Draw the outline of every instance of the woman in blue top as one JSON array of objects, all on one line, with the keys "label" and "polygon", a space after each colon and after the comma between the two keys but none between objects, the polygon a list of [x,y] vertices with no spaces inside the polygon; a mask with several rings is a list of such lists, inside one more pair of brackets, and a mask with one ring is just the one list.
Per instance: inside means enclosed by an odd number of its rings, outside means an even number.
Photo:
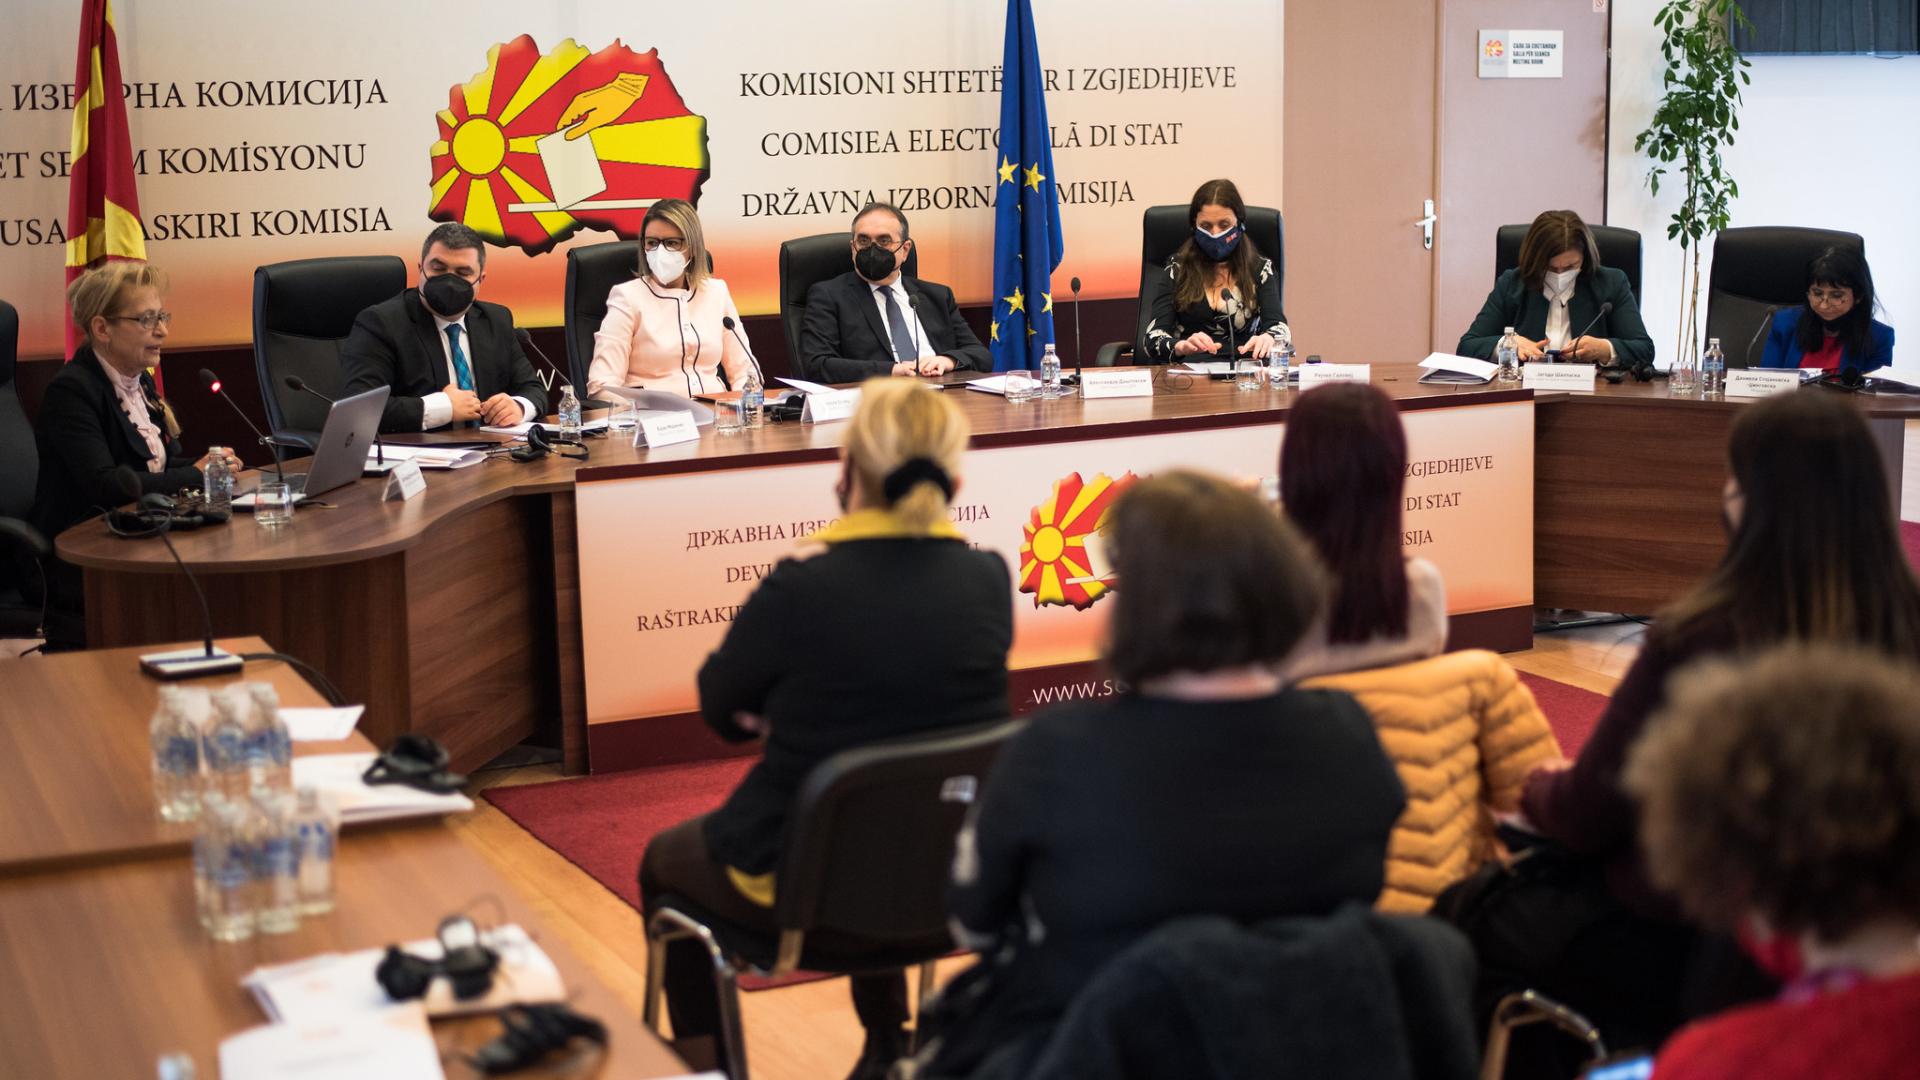
[{"label": "woman in blue top", "polygon": [[1781,311],[1774,318],[1760,366],[1771,368],[1819,368],[1829,373],[1864,374],[1892,363],[1894,329],[1872,317],[1875,305],[1871,274],[1862,254],[1849,248],[1830,247],[1809,262],[1807,299],[1803,306]]}]

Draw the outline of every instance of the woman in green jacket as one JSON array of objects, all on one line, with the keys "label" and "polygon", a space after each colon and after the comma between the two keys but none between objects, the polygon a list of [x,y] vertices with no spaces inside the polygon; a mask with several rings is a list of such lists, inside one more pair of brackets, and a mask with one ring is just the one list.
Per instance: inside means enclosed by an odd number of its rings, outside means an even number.
[{"label": "woman in green jacket", "polygon": [[1646,330],[1624,271],[1602,266],[1592,233],[1576,212],[1546,211],[1535,219],[1520,246],[1518,267],[1502,272],[1474,322],[1455,348],[1459,355],[1491,360],[1506,327],[1515,328],[1521,362],[1541,361],[1549,350],[1558,351],[1562,360],[1649,371],[1654,359],[1654,345]]}]

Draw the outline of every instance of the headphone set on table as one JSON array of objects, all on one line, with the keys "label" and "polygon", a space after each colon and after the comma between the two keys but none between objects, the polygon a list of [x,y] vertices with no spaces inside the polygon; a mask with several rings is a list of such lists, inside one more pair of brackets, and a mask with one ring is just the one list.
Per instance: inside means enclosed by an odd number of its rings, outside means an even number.
[{"label": "headphone set on table", "polygon": [[[539,460],[551,455],[577,460],[584,460],[589,457],[589,448],[583,443],[564,443],[550,440],[541,426],[537,423],[529,427],[525,435],[526,446],[510,450],[507,455],[516,462],[527,463]],[[568,447],[577,449],[577,453],[569,452]]]}]

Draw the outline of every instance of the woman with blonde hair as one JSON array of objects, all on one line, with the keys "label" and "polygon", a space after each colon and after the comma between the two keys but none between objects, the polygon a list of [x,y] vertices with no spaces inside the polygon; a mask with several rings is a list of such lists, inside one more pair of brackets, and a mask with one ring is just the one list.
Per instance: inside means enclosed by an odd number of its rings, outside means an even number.
[{"label": "woman with blonde hair", "polygon": [[[701,711],[708,726],[729,742],[764,738],[764,756],[720,809],[655,836],[640,865],[640,889],[647,908],[666,893],[689,898],[728,923],[772,931],[776,868],[789,804],[811,769],[838,751],[932,729],[992,722],[1008,714],[1006,659],[1012,636],[1010,576],[1002,556],[973,549],[948,519],[970,430],[961,410],[943,395],[917,382],[877,378],[864,383],[861,402],[850,424],[836,491],[842,516],[773,568],[742,608],[698,675]],[[674,1032],[683,1053],[705,1060],[703,1043],[719,1029],[712,969],[697,941],[668,945],[666,988]],[[853,1000],[869,1039],[854,1076],[878,1076],[905,1051],[905,978],[895,973],[852,979]]]},{"label": "woman with blonde hair", "polygon": [[725,281],[712,276],[700,220],[692,204],[680,199],[662,199],[649,208],[643,220],[640,263],[635,279],[616,285],[608,295],[607,312],[595,337],[586,391],[590,397],[609,387],[661,391],[688,397],[739,387],[746,373],[761,377],[745,344],[744,328]]}]

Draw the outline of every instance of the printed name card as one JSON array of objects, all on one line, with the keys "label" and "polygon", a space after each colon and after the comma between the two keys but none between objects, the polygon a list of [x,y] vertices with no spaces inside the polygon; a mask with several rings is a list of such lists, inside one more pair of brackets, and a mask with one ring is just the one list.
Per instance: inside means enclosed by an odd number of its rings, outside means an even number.
[{"label": "printed name card", "polygon": [[1523,389],[1558,391],[1591,392],[1595,389],[1597,373],[1595,364],[1557,363],[1542,363],[1526,363],[1522,368],[1522,385]]},{"label": "printed name card", "polygon": [[1304,391],[1323,385],[1339,383],[1370,383],[1371,364],[1336,364],[1322,363],[1300,365],[1297,369],[1299,390]]},{"label": "printed name card", "polygon": [[1763,397],[1798,388],[1802,381],[1801,372],[1791,369],[1765,370],[1731,370],[1726,373],[1724,397]]},{"label": "printed name card", "polygon": [[397,500],[404,501],[412,499],[424,491],[426,484],[419,463],[413,460],[408,460],[392,465],[388,473],[388,481],[381,501]]},{"label": "printed name card", "polygon": [[1153,393],[1153,371],[1147,368],[1136,368],[1100,371],[1082,371],[1081,376],[1081,396],[1087,399],[1137,397],[1151,397]]},{"label": "printed name card", "polygon": [[857,389],[816,392],[808,393],[801,420],[805,422],[826,422],[846,420],[852,415],[859,401],[861,391]]},{"label": "printed name card", "polygon": [[697,440],[699,436],[698,426],[691,412],[673,411],[641,418],[638,434],[640,443],[648,448],[654,448]]}]

